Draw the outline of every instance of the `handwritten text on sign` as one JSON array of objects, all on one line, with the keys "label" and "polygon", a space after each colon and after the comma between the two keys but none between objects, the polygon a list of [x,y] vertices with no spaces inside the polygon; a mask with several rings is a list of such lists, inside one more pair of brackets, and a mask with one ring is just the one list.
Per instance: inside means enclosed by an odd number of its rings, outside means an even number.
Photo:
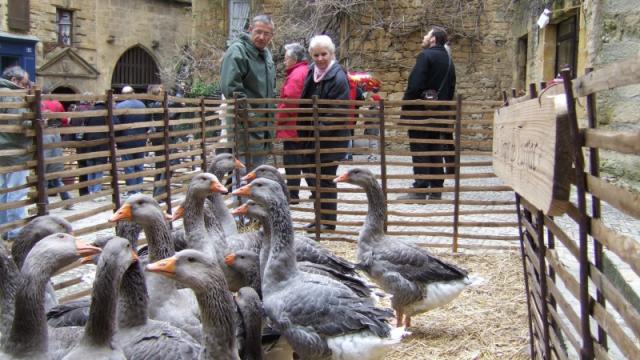
[{"label": "handwritten text on sign", "polygon": [[569,150],[569,136],[564,106],[559,105],[554,97],[543,97],[539,100],[535,99],[519,103],[497,110],[494,117],[493,167],[496,174],[522,196],[539,209],[550,215],[560,215],[565,211],[569,195],[569,177],[571,161]]}]

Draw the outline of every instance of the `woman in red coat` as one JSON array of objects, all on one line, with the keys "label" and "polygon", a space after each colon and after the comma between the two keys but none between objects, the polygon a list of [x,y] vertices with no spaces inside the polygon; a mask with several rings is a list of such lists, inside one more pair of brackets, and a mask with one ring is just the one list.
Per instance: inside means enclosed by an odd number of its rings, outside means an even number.
[{"label": "woman in red coat", "polygon": [[[304,47],[297,43],[293,43],[285,45],[285,55],[284,60],[286,68],[286,78],[282,86],[280,93],[280,97],[284,99],[300,99],[308,69],[308,62],[305,60],[306,52]],[[291,168],[285,167],[289,165],[304,164],[305,160],[303,155],[297,154],[290,154],[291,151],[300,150],[304,148],[304,142],[297,141],[298,135],[296,130],[284,128],[276,130],[276,138],[283,139],[284,154],[283,159],[286,175],[302,175],[302,168]],[[295,113],[282,113],[278,112],[276,116],[278,126],[289,127],[297,125],[295,118],[299,115]],[[299,197],[299,191],[291,187],[300,187],[300,178],[296,179],[287,179],[287,184],[289,188],[292,203],[298,202]],[[298,104],[288,103],[281,103],[277,105],[279,109],[300,107]]]}]

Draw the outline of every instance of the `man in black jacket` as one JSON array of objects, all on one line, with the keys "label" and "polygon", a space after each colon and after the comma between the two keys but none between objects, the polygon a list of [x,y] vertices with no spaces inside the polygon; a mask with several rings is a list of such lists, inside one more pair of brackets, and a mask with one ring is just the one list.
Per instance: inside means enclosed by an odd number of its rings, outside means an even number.
[{"label": "man in black jacket", "polygon": [[[422,45],[423,49],[417,58],[416,63],[409,77],[408,85],[402,100],[428,99],[433,100],[453,100],[456,80],[454,64],[445,47],[448,40],[446,32],[442,28],[433,27],[423,39]],[[444,174],[442,164],[450,161],[451,157],[440,155],[412,155],[414,166],[413,171],[416,176],[427,175],[434,175],[439,178]],[[445,125],[442,131],[408,130],[409,139],[418,139],[451,140],[453,131],[450,127]],[[451,150],[452,146],[442,146],[436,143],[410,142],[410,148],[412,152],[439,152]],[[419,189],[431,188],[435,189],[443,187],[444,179],[424,179],[416,178],[412,187]],[[442,193],[438,191],[429,193],[410,193],[397,198],[403,200],[416,200],[425,199],[440,200]],[[404,105],[403,110],[423,111],[428,109],[421,105]],[[404,115],[403,119],[423,120],[433,116],[408,116]],[[431,107],[428,110],[447,110],[447,106]],[[427,124],[426,127],[432,128],[443,126],[435,124]]]}]

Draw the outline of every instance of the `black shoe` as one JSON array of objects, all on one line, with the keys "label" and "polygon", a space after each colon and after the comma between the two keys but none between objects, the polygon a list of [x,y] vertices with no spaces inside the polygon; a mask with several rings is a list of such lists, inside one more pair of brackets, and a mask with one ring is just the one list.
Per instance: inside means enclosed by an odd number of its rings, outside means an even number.
[{"label": "black shoe", "polygon": [[[316,225],[315,223],[311,223],[304,226],[305,231],[306,231],[310,233],[315,233],[316,229]],[[320,231],[335,230],[335,225],[325,224],[321,224],[320,229]]]},{"label": "black shoe", "polygon": [[427,194],[425,193],[409,193],[405,195],[402,195],[396,198],[398,200],[425,200],[427,196]]},{"label": "black shoe", "polygon": [[431,193],[429,196],[429,200],[441,200],[442,198],[442,193]]}]

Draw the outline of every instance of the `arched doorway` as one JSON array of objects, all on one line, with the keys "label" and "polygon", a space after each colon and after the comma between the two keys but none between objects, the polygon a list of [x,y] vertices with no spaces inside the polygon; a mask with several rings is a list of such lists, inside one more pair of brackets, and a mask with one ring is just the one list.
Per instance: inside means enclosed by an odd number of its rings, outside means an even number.
[{"label": "arched doorway", "polygon": [[129,49],[121,56],[116,65],[112,78],[112,88],[119,92],[126,84],[132,87],[138,92],[145,92],[149,84],[160,84],[161,81],[156,63],[146,50],[139,46],[136,46]]}]

